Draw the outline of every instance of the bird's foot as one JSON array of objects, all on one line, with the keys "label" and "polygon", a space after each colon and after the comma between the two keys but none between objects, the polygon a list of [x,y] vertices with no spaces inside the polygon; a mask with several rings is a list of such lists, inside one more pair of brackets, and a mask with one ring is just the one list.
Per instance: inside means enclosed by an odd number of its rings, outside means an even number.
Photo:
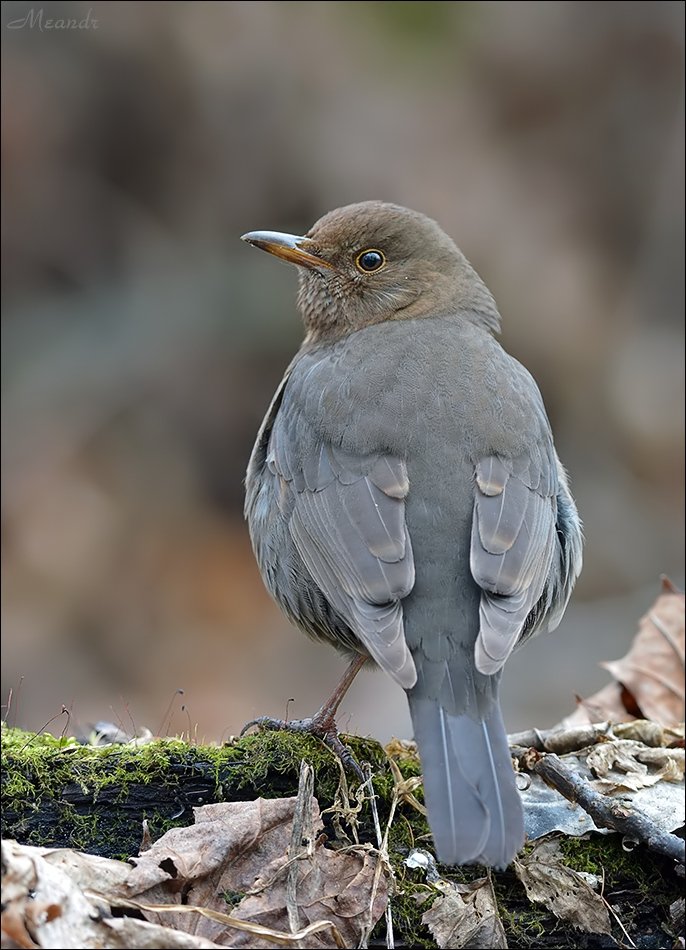
[{"label": "bird's foot", "polygon": [[265,716],[258,717],[245,724],[239,735],[243,736],[253,725],[260,731],[287,731],[312,735],[320,739],[341,761],[344,767],[352,770],[362,783],[366,780],[364,773],[350,750],[341,739],[333,717],[325,714],[321,711],[312,717],[298,720],[283,720]]}]

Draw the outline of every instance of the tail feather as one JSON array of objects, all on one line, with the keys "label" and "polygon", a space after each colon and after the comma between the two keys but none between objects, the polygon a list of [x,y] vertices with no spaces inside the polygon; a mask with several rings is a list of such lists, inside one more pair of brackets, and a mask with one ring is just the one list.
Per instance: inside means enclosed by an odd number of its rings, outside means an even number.
[{"label": "tail feather", "polygon": [[435,701],[410,696],[410,707],[423,770],[425,798],[438,859],[447,864],[482,864],[505,868],[524,843],[523,811],[512,768],[506,735],[499,707],[496,702],[483,720],[449,713]]}]

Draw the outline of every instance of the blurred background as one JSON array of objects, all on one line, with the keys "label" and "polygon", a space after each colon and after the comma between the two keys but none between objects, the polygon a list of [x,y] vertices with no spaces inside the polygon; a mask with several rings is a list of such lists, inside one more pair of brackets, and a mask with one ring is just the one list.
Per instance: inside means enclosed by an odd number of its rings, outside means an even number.
[{"label": "blurred background", "polygon": [[[302,233],[329,208],[372,197],[393,201],[435,216],[470,258],[500,303],[504,346],[528,366],[540,384],[586,527],[585,569],[561,629],[512,658],[505,679],[505,715],[509,729],[552,726],[609,678],[596,664],[624,654],[665,573],[683,585],[683,510],[684,8],[682,2],[424,2],[259,2],[3,3],[3,547],[4,577],[2,694],[11,722],[36,730],[67,706],[72,734],[106,718],[131,731],[144,728],[219,741],[260,713],[303,715],[313,713],[344,667],[343,659],[292,630],[262,588],[242,518],[243,476],[254,436],[282,372],[301,340],[294,271],[239,242],[241,232],[264,228]],[[380,674],[364,672],[345,703],[341,727],[381,737],[411,735],[403,694]]]}]

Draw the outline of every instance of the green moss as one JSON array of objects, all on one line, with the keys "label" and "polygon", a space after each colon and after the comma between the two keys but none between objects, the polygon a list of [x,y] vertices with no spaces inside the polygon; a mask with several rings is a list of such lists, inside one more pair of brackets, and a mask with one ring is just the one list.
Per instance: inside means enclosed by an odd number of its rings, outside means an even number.
[{"label": "green moss", "polygon": [[[630,933],[656,929],[656,939],[670,926],[669,905],[683,895],[683,886],[674,873],[674,866],[671,861],[645,849],[625,851],[620,834],[606,835],[593,834],[587,838],[576,839],[570,838],[561,840],[560,845],[566,863],[572,868],[599,876],[604,882],[604,891]],[[619,898],[613,898],[613,894],[618,894]]]},{"label": "green moss", "polygon": [[57,737],[45,732],[41,733],[28,732],[21,729],[9,727],[2,723],[2,742],[3,752],[27,752],[45,750],[63,750],[70,747],[78,746],[77,741],[72,737],[61,736]]},{"label": "green moss", "polygon": [[502,897],[498,902],[498,908],[509,945],[527,948],[541,945],[540,941],[548,931],[554,919],[540,908],[533,908],[525,909],[516,904],[512,910],[507,905],[506,899]]},{"label": "green moss", "polygon": [[[33,735],[12,729],[4,729],[2,751],[2,790],[3,834],[28,843],[79,848],[110,856],[125,857],[137,852],[142,833],[141,822],[145,817],[150,820],[157,835],[177,823],[187,809],[174,802],[176,793],[184,783],[196,773],[206,773],[209,763],[200,759],[196,749],[176,739],[160,740],[141,747],[115,746],[100,748],[78,745],[74,741]],[[209,790],[215,784],[206,780]]]},{"label": "green moss", "polygon": [[[404,880],[390,900],[395,940],[397,945],[418,948],[435,948],[436,944],[428,927],[422,923],[422,917],[431,907],[438,893],[424,885],[416,885]],[[379,940],[383,939],[385,932],[385,921],[382,919],[377,926]]]},{"label": "green moss", "polygon": [[606,889],[615,889],[619,883],[625,889],[629,887],[646,896],[654,894],[656,890],[663,886],[663,873],[660,859],[648,853],[644,859],[639,859],[635,852],[623,850],[621,835],[603,835],[595,834],[590,838],[561,838],[559,842],[564,861],[571,869],[604,877]]},{"label": "green moss", "polygon": [[[137,853],[142,833],[141,821],[147,819],[154,839],[173,827],[193,822],[192,807],[215,801],[251,800],[257,797],[284,797],[296,794],[301,760],[306,759],[315,769],[315,792],[324,810],[335,802],[341,779],[340,763],[324,745],[312,737],[274,732],[252,734],[223,746],[194,746],[177,739],[160,739],[140,747],[126,746],[90,747],[68,740],[6,728],[3,732],[2,762],[3,770],[2,793],[4,834],[20,841],[55,846],[74,847],[109,856],[125,857]],[[350,739],[351,749],[359,762],[369,762],[375,773],[375,792],[384,797],[390,794],[393,786],[382,747],[371,739]],[[366,835],[373,830],[369,814],[363,824]]]},{"label": "green moss", "polygon": [[229,891],[225,891],[220,895],[229,908],[237,906],[245,896],[245,892]]}]

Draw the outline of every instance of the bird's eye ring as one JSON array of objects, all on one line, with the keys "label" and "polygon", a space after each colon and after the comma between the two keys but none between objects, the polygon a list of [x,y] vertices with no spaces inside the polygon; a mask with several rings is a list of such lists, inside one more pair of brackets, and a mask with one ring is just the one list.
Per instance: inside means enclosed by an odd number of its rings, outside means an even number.
[{"label": "bird's eye ring", "polygon": [[379,270],[386,264],[386,258],[382,251],[374,248],[370,248],[362,251],[355,257],[355,264],[358,270],[364,273],[371,273]]}]

